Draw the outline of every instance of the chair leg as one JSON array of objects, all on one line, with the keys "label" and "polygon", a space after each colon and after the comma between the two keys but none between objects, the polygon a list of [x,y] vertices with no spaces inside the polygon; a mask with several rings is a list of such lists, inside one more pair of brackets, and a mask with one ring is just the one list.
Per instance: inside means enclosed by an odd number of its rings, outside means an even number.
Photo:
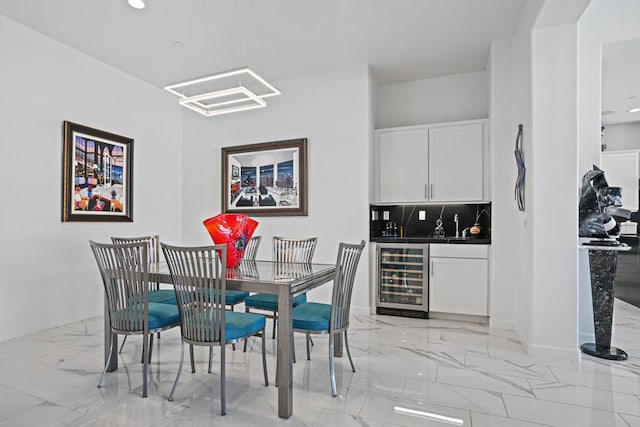
[{"label": "chair leg", "polygon": [[[236,349],[236,345],[234,342],[232,345],[232,350],[235,351]],[[234,312],[234,305],[231,305],[230,307],[230,311]],[[213,354],[211,353],[210,353],[211,355]]]},{"label": "chair leg", "polygon": [[335,378],[334,355],[334,334],[329,333],[329,357],[330,377],[332,393],[332,396],[335,397],[337,396],[337,390]]},{"label": "chair leg", "polygon": [[[109,354],[108,358],[101,375],[99,378],[97,385],[98,389],[100,387],[106,373],[107,369],[110,364],[112,355],[113,345],[114,340],[113,338],[113,334],[111,334],[110,337],[110,341]],[[126,339],[126,334],[125,337]]]},{"label": "chair leg", "polygon": [[290,338],[290,344],[292,352],[292,362],[295,363],[296,363],[295,345],[294,338],[294,334],[293,330],[292,330]]},{"label": "chair leg", "polygon": [[[154,334],[150,334],[150,338],[149,351],[151,353],[151,350],[153,346],[153,338]],[[144,352],[141,358],[141,363],[144,363],[144,359],[145,357]],[[149,356],[149,360],[151,359],[151,355]]]},{"label": "chair leg", "polygon": [[309,333],[306,333],[306,344],[307,356],[307,360],[309,361],[311,360],[310,355],[310,344],[311,338]]},{"label": "chair leg", "polygon": [[222,343],[220,352],[221,362],[220,380],[221,384],[221,415],[226,415],[226,370],[225,372],[226,363],[225,350],[226,346]]},{"label": "chair leg", "polygon": [[147,397],[147,382],[148,378],[147,377],[148,371],[149,339],[154,336],[152,333],[150,338],[148,331],[147,333],[143,334],[143,390],[142,397],[145,398]]},{"label": "chair leg", "polygon": [[344,339],[345,345],[347,352],[348,358],[352,368],[352,370],[355,374],[356,371],[352,360],[348,343],[347,330],[345,330],[344,333]]},{"label": "chair leg", "polygon": [[265,386],[269,386],[267,370],[266,355],[266,339],[265,335],[266,330],[264,328],[261,333],[262,347],[262,348],[263,370],[265,382]]},{"label": "chair leg", "polygon": [[[247,344],[248,338],[247,336],[244,340],[244,343],[243,352],[247,353],[246,352],[247,348]],[[245,312],[248,313],[250,312],[249,308],[245,307]]]},{"label": "chair leg", "polygon": [[309,334],[309,339],[312,346],[314,346],[314,343],[311,336]]},{"label": "chair leg", "polygon": [[212,366],[213,352],[213,348],[211,345],[209,348],[209,358],[208,369],[208,373],[212,373]]},{"label": "chair leg", "polygon": [[277,314],[274,310],[273,315],[273,328],[272,339],[275,339],[276,337],[276,326],[277,318]]},{"label": "chair leg", "polygon": [[148,359],[148,362],[151,362],[152,356],[153,343],[154,339],[154,334],[150,334],[149,339]]},{"label": "chair leg", "polygon": [[119,350],[119,353],[122,353],[124,345],[128,336],[129,335],[124,335],[123,340],[121,344],[121,346]]},{"label": "chair leg", "polygon": [[195,367],[194,352],[193,345],[190,344],[190,349],[189,347],[190,353],[190,358],[192,373],[195,373]]},{"label": "chair leg", "polygon": [[184,356],[184,341],[181,340],[181,353],[179,367],[177,375],[173,385],[168,399],[169,401],[173,401],[175,392],[181,373],[183,364]]}]

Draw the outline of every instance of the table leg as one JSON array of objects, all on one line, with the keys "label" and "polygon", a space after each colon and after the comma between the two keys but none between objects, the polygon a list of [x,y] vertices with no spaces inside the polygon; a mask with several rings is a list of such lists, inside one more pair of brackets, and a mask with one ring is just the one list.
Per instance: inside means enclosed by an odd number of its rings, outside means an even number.
[{"label": "table leg", "polygon": [[293,368],[292,363],[292,349],[291,345],[292,323],[292,299],[290,291],[288,287],[282,287],[278,295],[277,350],[277,377],[276,382],[278,385],[278,414],[280,418],[290,418],[293,412],[292,373]]},{"label": "table leg", "polygon": [[113,335],[113,343],[111,359],[108,367],[107,368],[107,372],[111,372],[118,369],[118,334],[112,334],[109,320],[109,316],[108,311],[105,304],[104,317],[104,363],[106,364],[109,359],[110,339],[112,335]]}]

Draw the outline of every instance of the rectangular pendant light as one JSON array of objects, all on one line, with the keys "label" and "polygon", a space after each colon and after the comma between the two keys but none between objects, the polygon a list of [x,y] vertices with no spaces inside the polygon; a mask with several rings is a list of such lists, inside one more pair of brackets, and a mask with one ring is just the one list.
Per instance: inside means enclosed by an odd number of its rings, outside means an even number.
[{"label": "rectangular pendant light", "polygon": [[259,108],[263,108],[267,105],[263,98],[282,94],[278,90],[247,67],[222,72],[209,76],[171,85],[165,87],[166,90],[178,96],[180,104],[206,116],[211,116]]}]

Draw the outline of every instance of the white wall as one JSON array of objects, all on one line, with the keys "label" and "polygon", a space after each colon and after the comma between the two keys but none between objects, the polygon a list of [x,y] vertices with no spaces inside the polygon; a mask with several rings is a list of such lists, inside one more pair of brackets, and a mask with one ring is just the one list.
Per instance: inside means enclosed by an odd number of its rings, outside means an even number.
[{"label": "white wall", "polygon": [[[186,110],[183,114],[184,126],[183,177],[183,238],[185,243],[204,244],[211,242],[201,221],[219,213],[221,209],[221,195],[220,148],[224,147],[296,138],[308,138],[308,217],[256,217],[260,224],[255,233],[263,237],[257,259],[271,259],[271,237],[275,235],[293,237],[318,236],[318,246],[313,261],[335,263],[339,241],[356,242],[368,239],[369,164],[371,129],[371,102],[369,68],[363,65],[326,73],[273,82],[284,94],[269,99],[267,108],[211,118],[206,118]],[[351,305],[368,310],[368,256],[366,250],[361,259]],[[330,302],[331,286],[322,286],[310,295],[311,300]]]},{"label": "white wall", "polygon": [[513,106],[511,80],[512,76],[512,40],[492,42],[489,62],[487,69],[490,80],[490,93],[489,102],[491,162],[492,214],[491,276],[490,285],[490,327],[513,329],[513,314],[515,273],[514,269],[515,259],[515,203],[513,199],[513,186],[516,174],[513,154],[515,137],[513,122]]},{"label": "white wall", "polygon": [[[112,235],[139,235],[158,233],[163,237],[175,239],[180,235],[180,213],[181,173],[174,160],[180,157],[180,118],[175,99],[162,91],[0,16],[0,79],[3,83],[3,93],[0,99],[4,153],[0,173],[4,203],[0,219],[0,312],[0,341],[50,327],[102,314],[102,286],[97,268],[87,240],[105,241]],[[134,223],[61,223],[62,123],[67,120],[134,138]]]},{"label": "white wall", "polygon": [[607,151],[635,149],[640,149],[640,122],[633,122],[631,123],[627,123],[611,125],[605,125],[604,136],[604,141],[607,147]]},{"label": "white wall", "polygon": [[384,84],[379,85],[378,102],[378,114],[376,128],[384,128],[401,126],[464,120],[481,119],[488,117],[488,100],[489,94],[487,73],[483,70],[475,72],[458,74],[407,82]]},{"label": "white wall", "polygon": [[533,201],[533,187],[534,163],[532,143],[534,136],[532,112],[532,78],[531,74],[532,62],[531,31],[543,1],[536,2],[527,2],[511,44],[511,54],[512,60],[510,86],[508,90],[512,93],[512,112],[491,119],[501,122],[501,126],[509,126],[514,144],[518,124],[523,124],[523,144],[524,156],[527,169],[525,187],[525,212],[512,210],[513,222],[514,254],[515,252],[513,291],[514,297],[513,318],[514,328],[526,346],[531,340],[533,298],[532,292],[533,284],[533,234],[532,213],[534,208]]},{"label": "white wall", "polygon": [[[594,164],[599,164],[600,154],[601,99],[602,44],[606,43],[640,38],[640,27],[637,23],[637,18],[640,14],[640,2],[633,0],[618,0],[614,3],[607,0],[593,0],[579,22],[579,62],[578,85],[580,97],[578,105],[579,122],[578,135],[579,146],[578,155],[578,170],[583,174]],[[593,321],[591,307],[590,283],[587,254],[581,253],[579,262],[580,322],[580,342],[591,341],[593,334]]]},{"label": "white wall", "polygon": [[576,77],[578,73],[577,49],[578,45],[577,23],[543,28],[534,30],[532,43],[533,133],[533,160],[534,166],[532,175],[533,199],[532,222],[534,226],[533,245],[533,286],[532,333],[529,348],[534,353],[566,354],[569,358],[576,358],[578,353],[578,317],[577,313],[578,301],[578,248],[578,189],[579,175],[577,167],[577,103],[578,97]]}]

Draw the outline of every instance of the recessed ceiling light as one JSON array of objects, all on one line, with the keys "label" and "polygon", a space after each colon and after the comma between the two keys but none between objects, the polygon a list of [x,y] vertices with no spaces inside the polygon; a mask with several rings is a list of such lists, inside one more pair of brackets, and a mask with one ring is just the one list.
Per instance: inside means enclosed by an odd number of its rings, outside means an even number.
[{"label": "recessed ceiling light", "polygon": [[632,108],[627,111],[630,113],[635,113],[640,112],[640,107],[634,107],[636,108]]},{"label": "recessed ceiling light", "polygon": [[145,4],[143,0],[128,0],[128,4],[132,7],[136,9],[143,9],[145,6]]},{"label": "recessed ceiling light", "polygon": [[176,48],[181,48],[185,45],[180,41],[174,41],[172,44],[173,47]]}]

